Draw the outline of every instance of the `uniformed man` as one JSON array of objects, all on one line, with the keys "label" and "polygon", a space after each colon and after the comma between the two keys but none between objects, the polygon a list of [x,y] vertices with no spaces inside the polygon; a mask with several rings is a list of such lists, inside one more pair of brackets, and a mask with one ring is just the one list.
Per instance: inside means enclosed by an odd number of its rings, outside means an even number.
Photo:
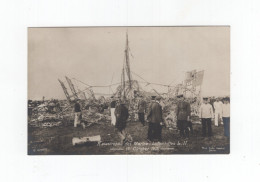
[{"label": "uniformed man", "polygon": [[177,126],[180,132],[180,136],[183,137],[189,137],[189,128],[188,128],[190,120],[191,111],[190,104],[184,100],[184,96],[182,95],[180,95],[176,97],[180,100],[179,101],[177,105],[176,111],[177,121]]},{"label": "uniformed man", "polygon": [[120,136],[121,141],[122,145],[124,145],[126,141],[126,136],[127,134],[125,130],[128,117],[129,117],[129,113],[124,101],[121,101],[121,99],[119,99],[118,103],[115,109],[116,122],[115,127],[117,128],[119,136]]},{"label": "uniformed man", "polygon": [[162,137],[161,139],[162,125],[164,121],[163,118],[162,108],[159,102],[161,98],[160,97],[152,96],[152,101],[149,105],[147,113],[147,119],[149,123],[148,134],[148,138],[146,139],[150,142],[157,141],[161,141]]},{"label": "uniformed man", "polygon": [[143,99],[143,96],[142,95],[138,96],[140,97],[140,99],[138,103],[138,115],[139,121],[143,124],[141,125],[145,126],[145,121],[144,117],[146,109],[146,103]]}]

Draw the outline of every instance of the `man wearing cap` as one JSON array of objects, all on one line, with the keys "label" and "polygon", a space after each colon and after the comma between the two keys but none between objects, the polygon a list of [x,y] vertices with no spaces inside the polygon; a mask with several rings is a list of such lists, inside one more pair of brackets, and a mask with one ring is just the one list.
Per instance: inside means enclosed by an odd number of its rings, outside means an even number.
[{"label": "man wearing cap", "polygon": [[121,142],[123,146],[125,144],[126,136],[126,131],[125,131],[127,119],[128,119],[129,115],[127,107],[125,105],[124,101],[122,101],[119,99],[118,103],[115,109],[116,122],[115,127],[117,128],[119,136],[120,136]]},{"label": "man wearing cap", "polygon": [[152,101],[149,105],[147,113],[147,119],[149,123],[148,134],[148,141],[161,141],[162,123],[164,122],[162,112],[162,108],[160,104],[159,103],[160,97],[152,96]]},{"label": "man wearing cap", "polygon": [[227,98],[224,98],[224,102],[222,110],[222,114],[224,125],[224,134],[226,137],[230,137],[230,101],[229,97],[225,97]]},{"label": "man wearing cap", "polygon": [[204,138],[206,135],[206,127],[208,131],[208,137],[211,137],[212,135],[212,122],[214,118],[214,116],[213,109],[211,104],[209,104],[208,98],[204,97],[206,98],[203,98],[203,102],[200,107],[199,112],[199,118],[201,119],[202,125],[202,134]]},{"label": "man wearing cap", "polygon": [[111,125],[115,125],[116,123],[115,110],[116,106],[116,102],[113,96],[111,98],[110,108],[111,114]]},{"label": "man wearing cap", "polygon": [[189,137],[188,121],[190,121],[191,110],[190,105],[190,104],[184,100],[184,96],[182,95],[178,95],[180,96],[176,96],[179,98],[179,102],[178,102],[176,110],[177,120],[177,126],[180,131],[180,136],[183,137]]},{"label": "man wearing cap", "polygon": [[146,103],[143,99],[143,96],[142,95],[138,96],[140,97],[140,99],[138,103],[138,116],[139,120],[143,126],[145,126],[144,113],[145,115],[146,107]]}]

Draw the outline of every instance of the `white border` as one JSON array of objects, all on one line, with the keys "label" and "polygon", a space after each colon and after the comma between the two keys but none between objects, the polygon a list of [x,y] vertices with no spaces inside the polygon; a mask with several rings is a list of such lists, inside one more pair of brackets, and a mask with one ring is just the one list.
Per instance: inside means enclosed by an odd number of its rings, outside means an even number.
[{"label": "white border", "polygon": [[[257,79],[259,75],[258,63],[259,59],[259,40],[260,36],[259,15],[259,2],[255,0],[215,0],[192,0],[182,1],[170,0],[166,1],[160,0],[152,0],[148,1],[140,0],[79,0],[75,1],[63,0],[50,0],[38,1],[30,0],[24,1],[5,1],[0,3],[1,37],[0,41],[1,85],[1,146],[1,180],[6,181],[78,181],[123,181],[131,182],[144,180],[151,181],[246,181],[259,181],[260,161],[259,155],[260,151],[259,127],[260,123],[258,112],[259,94],[259,87]],[[148,26],[197,25],[231,25],[231,108],[232,115],[231,144],[231,155],[194,155],[132,156],[27,156],[27,127],[26,123],[27,83],[27,27],[76,26]]]}]

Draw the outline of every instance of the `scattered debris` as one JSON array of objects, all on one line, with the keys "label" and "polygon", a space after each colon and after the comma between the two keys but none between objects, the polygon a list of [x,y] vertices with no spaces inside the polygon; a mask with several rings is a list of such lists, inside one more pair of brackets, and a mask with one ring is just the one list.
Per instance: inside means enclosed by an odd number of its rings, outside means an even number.
[{"label": "scattered debris", "polygon": [[95,143],[100,144],[101,142],[101,136],[99,135],[96,136],[86,137],[77,138],[79,137],[74,137],[72,138],[72,142],[73,146],[77,145],[88,144]]}]

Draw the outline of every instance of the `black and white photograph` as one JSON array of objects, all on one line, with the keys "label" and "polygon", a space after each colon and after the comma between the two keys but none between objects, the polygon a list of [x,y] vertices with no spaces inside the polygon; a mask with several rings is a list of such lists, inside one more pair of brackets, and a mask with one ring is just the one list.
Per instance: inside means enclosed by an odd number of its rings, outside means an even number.
[{"label": "black and white photograph", "polygon": [[3,0],[0,4],[1,24],[0,35],[0,71],[1,89],[0,100],[1,122],[0,130],[1,148],[0,152],[1,170],[0,181],[9,182],[19,181],[26,182],[112,182],[137,182],[141,181],[156,182],[238,182],[243,181],[260,182],[260,131],[259,98],[260,88],[259,79],[260,1],[254,0],[184,0],[78,0],[74,1],[64,0],[25,1]]},{"label": "black and white photograph", "polygon": [[28,123],[28,155],[133,155],[192,154],[230,154],[230,125],[231,127],[230,112],[231,99],[230,90],[230,26],[163,26],[151,27],[28,27]]}]

